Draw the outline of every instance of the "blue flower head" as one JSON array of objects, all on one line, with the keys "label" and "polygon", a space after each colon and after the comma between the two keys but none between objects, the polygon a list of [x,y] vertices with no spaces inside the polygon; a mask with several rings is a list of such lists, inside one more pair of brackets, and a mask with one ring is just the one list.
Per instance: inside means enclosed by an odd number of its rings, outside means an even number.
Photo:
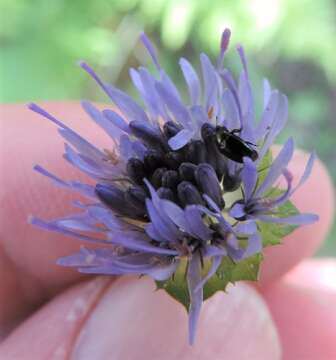
[{"label": "blue flower head", "polygon": [[[264,169],[260,169],[269,155],[269,148],[286,123],[287,115],[287,98],[277,90],[272,89],[268,81],[264,80],[264,104],[261,119],[256,119],[254,104],[245,55],[242,46],[236,47],[243,67],[238,80],[223,65],[231,31],[226,29],[222,35],[220,53],[215,66],[203,52],[200,56],[202,80],[193,67],[184,57],[178,61],[189,92],[189,100],[184,104],[179,91],[159,63],[154,47],[144,33],[141,38],[157,70],[154,76],[146,68],[130,69],[130,77],[143,102],[142,107],[125,93],[102,80],[85,62],[80,65],[94,79],[114,104],[114,110],[108,109],[101,111],[87,101],[82,102],[83,109],[96,124],[105,130],[111,139],[111,149],[103,151],[90,143],[62,122],[35,104],[29,104],[30,109],[55,123],[66,143],[64,158],[95,181],[95,186],[76,181],[64,181],[37,165],[35,170],[46,176],[59,186],[75,191],[89,199],[86,203],[75,203],[82,211],[50,222],[32,217],[31,222],[47,230],[56,231],[86,241],[106,245],[95,250],[82,248],[78,253],[59,259],[59,265],[75,267],[81,272],[95,274],[137,274],[148,275],[160,282],[172,279],[183,262],[189,296],[189,340],[193,343],[202,302],[204,286],[217,272],[225,258],[236,264],[262,252],[263,246],[260,223],[305,224],[316,221],[317,217],[311,214],[297,214],[284,217],[279,209],[308,177],[313,166],[314,154],[310,157],[299,184],[293,189],[291,175],[287,167],[294,150],[293,140],[289,139],[273,162]],[[287,181],[287,189],[279,192],[274,185],[281,176]],[[204,272],[205,263],[209,265]]]}]

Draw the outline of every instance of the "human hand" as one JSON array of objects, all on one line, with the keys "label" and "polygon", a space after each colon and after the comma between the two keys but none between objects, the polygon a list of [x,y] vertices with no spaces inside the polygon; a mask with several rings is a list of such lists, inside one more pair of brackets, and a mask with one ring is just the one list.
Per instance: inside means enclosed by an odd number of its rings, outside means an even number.
[{"label": "human hand", "polygon": [[[0,280],[0,332],[4,339],[0,347],[0,359],[13,359],[150,359],[279,359],[282,351],[283,359],[327,360],[336,358],[334,339],[336,331],[336,314],[334,307],[336,296],[336,260],[302,260],[312,255],[325,236],[333,218],[334,195],[329,177],[323,165],[317,161],[310,179],[293,197],[299,210],[318,213],[321,219],[318,223],[300,228],[286,238],[283,245],[266,249],[260,282],[256,286],[240,283],[229,289],[227,294],[220,292],[204,303],[195,345],[190,347],[187,340],[187,315],[183,307],[161,291],[154,292],[155,285],[150,279],[129,277],[86,277],[72,270],[55,265],[57,258],[76,252],[80,245],[76,240],[36,229],[27,223],[27,217],[31,214],[45,218],[53,218],[69,213],[70,201],[79,197],[53,186],[48,180],[31,171],[33,164],[38,163],[67,179],[85,178],[61,160],[63,143],[52,124],[38,117],[23,106],[7,105],[1,109],[1,141]],[[101,147],[110,147],[108,139],[83,115],[77,103],[49,103],[45,107]],[[301,173],[305,162],[305,155],[298,151],[291,167],[294,176]],[[299,266],[287,272],[300,262]]]}]

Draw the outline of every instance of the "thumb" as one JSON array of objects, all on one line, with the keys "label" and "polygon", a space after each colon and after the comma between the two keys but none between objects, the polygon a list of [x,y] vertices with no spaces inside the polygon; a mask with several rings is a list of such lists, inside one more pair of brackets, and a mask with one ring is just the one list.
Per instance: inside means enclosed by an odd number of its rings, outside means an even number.
[{"label": "thumb", "polygon": [[[63,359],[139,359],[224,359],[280,359],[281,353],[277,332],[264,302],[254,289],[245,284],[239,284],[229,289],[227,294],[219,293],[204,303],[195,344],[189,347],[187,335],[187,312],[163,291],[155,291],[155,284],[147,278],[137,279],[130,277],[120,278],[111,283],[110,279],[101,277],[86,283],[82,283],[56,298],[52,302],[30,318],[5,341],[0,349],[0,358],[18,358],[29,351],[32,359],[52,358]],[[40,339],[39,345],[32,349],[33,339]]]}]

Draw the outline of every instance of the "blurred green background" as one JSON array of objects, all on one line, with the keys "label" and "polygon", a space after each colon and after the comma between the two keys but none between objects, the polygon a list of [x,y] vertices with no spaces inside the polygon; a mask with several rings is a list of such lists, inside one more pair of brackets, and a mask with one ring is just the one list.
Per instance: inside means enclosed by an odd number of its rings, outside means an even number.
[{"label": "blurred green background", "polygon": [[[221,32],[225,27],[230,27],[233,33],[232,43],[242,43],[247,51],[254,90],[260,94],[262,77],[268,77],[273,85],[288,95],[290,103],[290,121],[282,140],[291,133],[295,134],[297,145],[305,149],[317,149],[319,156],[326,162],[335,182],[336,178],[336,60],[336,0],[234,0],[100,0],[88,1],[84,0],[0,0],[0,103],[46,100],[56,100],[88,98],[92,100],[107,101],[104,95],[75,63],[82,58],[90,63],[107,80],[132,93],[128,73],[128,67],[150,62],[138,40],[139,31],[145,30],[159,49],[161,62],[176,82],[184,89],[177,63],[178,58],[183,55],[198,66],[198,54],[202,49],[214,58],[217,54]],[[336,255],[336,226],[333,230],[326,244],[320,251],[319,255]],[[232,50],[226,59],[228,67],[239,70],[236,52]]]}]

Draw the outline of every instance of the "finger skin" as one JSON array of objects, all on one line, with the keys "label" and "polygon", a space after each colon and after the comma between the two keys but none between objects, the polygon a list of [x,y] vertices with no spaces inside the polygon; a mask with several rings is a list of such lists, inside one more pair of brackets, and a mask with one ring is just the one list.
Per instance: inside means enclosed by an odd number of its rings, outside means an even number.
[{"label": "finger skin", "polygon": [[[264,250],[264,259],[261,270],[260,280],[257,286],[266,286],[284,274],[296,265],[304,258],[312,256],[318,248],[330,229],[334,219],[335,201],[335,194],[331,179],[326,168],[322,162],[317,160],[314,165],[312,173],[310,177],[307,181],[293,196],[291,200],[301,212],[314,213],[319,215],[319,221],[313,224],[300,227],[284,239],[281,245],[269,247]],[[296,151],[289,168],[297,182],[303,172],[308,156],[307,154],[301,151]]]},{"label": "finger skin", "polygon": [[312,259],[303,262],[295,268],[279,282],[269,287],[263,291],[264,295],[277,326],[280,336],[283,349],[283,360],[296,360],[300,359],[311,360],[329,360],[336,359],[336,346],[335,342],[336,326],[336,313],[335,309],[336,299],[336,260],[318,260]]},{"label": "finger skin", "polygon": [[[79,199],[78,195],[66,191],[55,186],[47,179],[32,170],[33,165],[38,163],[57,175],[66,179],[89,180],[65,162],[62,158],[64,144],[56,129],[55,125],[29,110],[23,105],[1,105],[0,110],[1,115],[0,126],[1,142],[0,149],[1,177],[0,198],[1,202],[0,213],[0,336],[6,334],[22,319],[44,302],[67,286],[84,278],[74,270],[60,267],[54,264],[59,257],[78,251],[80,244],[77,240],[57,234],[40,230],[28,224],[27,219],[30,214],[50,219],[77,211],[69,205],[72,200]],[[319,162],[314,171],[315,180],[310,180],[305,187],[313,194],[308,198],[304,195],[306,191],[300,191],[297,195],[299,208],[305,210],[305,200],[310,202],[306,210],[314,211],[316,206],[321,217],[320,223],[298,230],[285,240],[285,244],[265,251],[266,258],[262,273],[262,282],[266,283],[283,274],[303,257],[311,254],[321,241],[327,230],[332,214],[332,191],[329,178],[323,166]],[[41,105],[98,146],[107,148],[111,146],[111,141],[97,126],[91,122],[78,103],[45,103]],[[298,158],[297,168],[302,168],[302,161]],[[311,198],[316,202],[313,208]],[[316,201],[317,195],[321,201]]]},{"label": "finger skin", "polygon": [[[227,294],[220,292],[204,304],[199,324],[195,343],[192,347],[188,345],[187,326],[188,321],[185,309],[162,290],[156,291],[152,279],[124,277],[115,281],[106,289],[96,294],[96,300],[87,301],[81,287],[88,287],[87,283],[59,296],[11,334],[0,347],[0,358],[8,359],[21,356],[29,350],[35,356],[31,359],[53,358],[62,359],[98,360],[145,359],[169,360],[174,359],[221,359],[244,360],[256,359],[260,360],[281,359],[281,354],[277,334],[267,308],[259,294],[245,283],[230,288]],[[30,350],[32,338],[41,339],[41,342]],[[74,310],[77,306],[84,311]]]},{"label": "finger skin", "polygon": [[80,284],[69,289],[43,307],[37,312],[15,329],[0,345],[0,359],[6,360],[17,359],[33,360],[40,359],[52,359],[63,360],[67,359],[82,325],[86,320],[92,310],[111,282],[111,278],[96,277],[92,280]]},{"label": "finger skin", "polygon": [[[0,282],[1,286],[0,297],[0,337],[9,332],[15,324],[51,296],[70,284],[81,279],[80,273],[56,265],[56,260],[60,257],[78,251],[80,243],[76,240],[54,233],[43,231],[28,224],[28,216],[33,215],[48,219],[62,216],[77,211],[69,204],[73,200],[81,198],[77,195],[55,186],[46,178],[32,170],[34,164],[40,164],[56,174],[68,179],[80,179],[87,181],[88,179],[75,170],[62,159],[64,144],[56,129],[55,125],[27,109],[26,105],[1,105],[0,110],[1,117],[0,124],[0,178],[1,182],[0,193]],[[100,142],[106,145],[107,140],[102,131],[90,122],[77,103],[53,103],[44,105],[50,112],[66,120],[66,122],[92,140],[98,137]]]}]

